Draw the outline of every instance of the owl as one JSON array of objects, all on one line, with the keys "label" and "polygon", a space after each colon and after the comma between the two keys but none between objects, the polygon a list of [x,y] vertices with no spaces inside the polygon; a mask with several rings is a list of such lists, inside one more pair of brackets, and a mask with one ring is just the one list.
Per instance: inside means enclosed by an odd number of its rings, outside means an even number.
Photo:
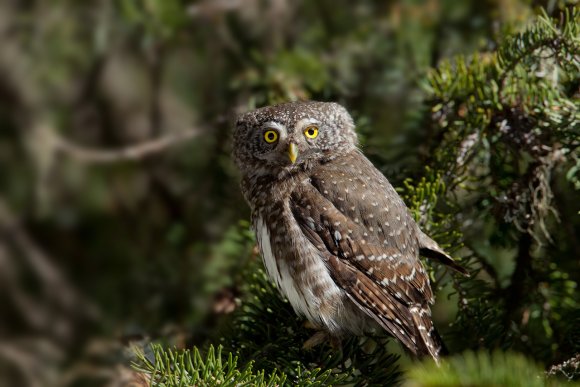
[{"label": "owl", "polygon": [[296,312],[334,338],[348,334],[363,335],[380,327],[397,339],[412,353],[418,356],[430,356],[438,361],[443,346],[431,320],[430,305],[434,300],[428,276],[420,260],[419,255],[437,260],[464,274],[465,270],[454,262],[433,240],[419,229],[404,203],[390,183],[360,151],[353,121],[346,109],[337,103],[308,101],[287,103],[256,109],[239,116],[234,131],[233,158],[242,175],[242,192],[251,209],[253,227],[262,257],[268,274]]}]

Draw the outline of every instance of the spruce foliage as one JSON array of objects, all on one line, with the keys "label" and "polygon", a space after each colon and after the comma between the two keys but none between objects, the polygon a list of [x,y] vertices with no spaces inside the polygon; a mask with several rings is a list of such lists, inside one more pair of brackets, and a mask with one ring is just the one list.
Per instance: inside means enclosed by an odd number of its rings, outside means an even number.
[{"label": "spruce foliage", "polygon": [[[573,311],[579,303],[575,297],[576,282],[568,280],[567,268],[559,267],[562,252],[551,234],[558,221],[559,211],[553,205],[552,181],[559,176],[573,185],[580,143],[580,106],[577,89],[580,66],[579,12],[575,10],[563,13],[558,21],[543,15],[525,30],[501,43],[495,52],[446,62],[430,73],[429,80],[434,129],[443,139],[437,149],[432,149],[433,161],[445,171],[445,179],[457,197],[455,202],[465,219],[476,219],[476,224],[470,228],[489,236],[490,246],[479,245],[480,237],[464,239],[473,258],[492,281],[462,281],[457,289],[461,297],[460,312],[453,327],[461,341],[471,338],[470,348],[517,348],[544,360],[552,359],[565,343],[552,342],[553,335],[564,338],[564,330],[579,328],[573,320],[562,321],[562,317]],[[516,255],[514,272],[508,280],[498,277],[493,260],[498,251],[493,248],[513,251]]]}]

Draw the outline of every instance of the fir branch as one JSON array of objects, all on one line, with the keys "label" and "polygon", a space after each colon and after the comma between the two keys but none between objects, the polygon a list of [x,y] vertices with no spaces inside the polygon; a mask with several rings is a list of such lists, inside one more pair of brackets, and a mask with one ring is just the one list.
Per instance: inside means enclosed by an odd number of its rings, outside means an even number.
[{"label": "fir branch", "polygon": [[164,349],[159,345],[151,345],[151,358],[146,355],[144,351],[136,350],[137,361],[133,362],[133,367],[138,371],[146,374],[151,386],[166,387],[201,386],[210,386],[214,385],[229,386],[251,385],[256,386],[276,386],[284,384],[287,376],[274,372],[268,375],[263,371],[254,372],[251,363],[239,370],[237,363],[238,359],[230,353],[224,359],[221,347],[215,348],[211,345],[204,359],[196,346],[193,351],[185,350],[181,351],[168,349]]},{"label": "fir branch", "polygon": [[539,366],[522,355],[513,353],[497,351],[492,353],[484,352],[468,352],[446,359],[439,368],[433,362],[414,365],[407,373],[408,379],[404,385],[409,386],[506,386],[539,387],[549,385],[559,385],[556,379],[546,380]]},{"label": "fir branch", "polygon": [[287,300],[281,298],[278,291],[262,269],[255,264],[249,267],[247,277],[251,279],[244,291],[246,295],[234,318],[231,331],[224,334],[223,343],[227,350],[236,353],[239,358],[245,361],[250,361],[258,367],[267,370],[281,370],[292,383],[302,377],[298,370],[313,372],[318,369],[326,375],[328,385],[350,383],[372,385],[394,384],[398,382],[401,374],[397,364],[399,357],[387,350],[388,337],[384,334],[359,338],[353,336],[343,341],[339,350],[332,347],[327,343],[306,351],[301,346],[315,332],[305,327],[304,320],[296,315]]}]

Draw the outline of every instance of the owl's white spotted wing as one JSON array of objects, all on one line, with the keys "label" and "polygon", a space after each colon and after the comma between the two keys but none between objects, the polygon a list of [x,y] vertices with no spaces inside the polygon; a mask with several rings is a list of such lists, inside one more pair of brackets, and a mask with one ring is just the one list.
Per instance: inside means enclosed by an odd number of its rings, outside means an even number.
[{"label": "owl's white spotted wing", "polygon": [[395,247],[404,252],[406,257],[417,257],[417,252],[426,257],[437,261],[468,277],[468,272],[454,261],[450,256],[441,249],[437,243],[419,229],[410,215],[406,206],[395,190],[385,177],[377,170],[363,154],[357,151],[348,154],[320,166],[312,171],[312,184],[344,214],[355,222],[365,226],[369,235],[373,235],[382,240],[385,245]]},{"label": "owl's white spotted wing", "polygon": [[436,358],[441,346],[433,329],[428,303],[434,301],[428,278],[418,258],[418,243],[415,225],[402,201],[386,180],[366,159],[362,162],[354,158],[343,158],[334,165],[325,164],[323,168],[313,171],[310,184],[305,184],[293,193],[291,205],[294,215],[305,235],[321,252],[328,260],[328,267],[337,284],[345,290],[352,301],[412,351],[418,354],[430,354]]}]

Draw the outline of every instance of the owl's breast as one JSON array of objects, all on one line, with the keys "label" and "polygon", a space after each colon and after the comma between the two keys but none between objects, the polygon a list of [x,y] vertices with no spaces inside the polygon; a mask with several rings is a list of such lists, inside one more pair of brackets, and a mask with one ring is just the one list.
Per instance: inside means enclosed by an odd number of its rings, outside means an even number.
[{"label": "owl's breast", "polygon": [[340,316],[338,314],[343,308],[346,298],[344,291],[336,285],[330,274],[321,254],[302,233],[286,202],[277,206],[273,205],[267,210],[263,209],[255,211],[253,218],[253,225],[266,270],[281,292],[289,301],[297,313],[304,316],[313,323],[323,326],[334,332],[341,330]]}]

